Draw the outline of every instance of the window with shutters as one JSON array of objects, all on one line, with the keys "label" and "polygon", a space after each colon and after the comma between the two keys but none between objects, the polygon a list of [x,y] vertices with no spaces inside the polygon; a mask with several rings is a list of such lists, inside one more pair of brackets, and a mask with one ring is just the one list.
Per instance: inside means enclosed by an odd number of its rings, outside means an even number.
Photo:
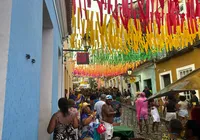
[{"label": "window with shutters", "polygon": [[[193,64],[191,65],[186,66],[176,69],[177,75],[177,79],[178,79],[182,78],[190,73],[194,70],[195,70],[195,65]],[[187,92],[181,93],[179,94],[184,94],[187,100],[191,99],[191,95],[189,91]]]}]

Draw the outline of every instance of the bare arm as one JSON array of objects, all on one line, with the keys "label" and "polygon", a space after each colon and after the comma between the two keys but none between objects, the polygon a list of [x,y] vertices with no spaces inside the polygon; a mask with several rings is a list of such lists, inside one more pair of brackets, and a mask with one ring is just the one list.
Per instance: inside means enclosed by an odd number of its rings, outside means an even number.
[{"label": "bare arm", "polygon": [[78,117],[76,116],[73,121],[73,126],[74,128],[78,128],[79,122]]},{"label": "bare arm", "polygon": [[48,126],[47,131],[50,135],[54,130],[56,126],[56,120],[57,122],[56,115],[54,114],[51,119]]},{"label": "bare arm", "polygon": [[180,104],[176,104],[175,107],[178,111],[180,107]]},{"label": "bare arm", "polygon": [[93,121],[93,116],[91,114],[89,117],[83,120],[83,125],[85,126],[89,124]]},{"label": "bare arm", "polygon": [[87,118],[83,120],[83,125],[85,126],[92,122],[96,115],[96,112],[93,112],[92,115],[91,115]]}]

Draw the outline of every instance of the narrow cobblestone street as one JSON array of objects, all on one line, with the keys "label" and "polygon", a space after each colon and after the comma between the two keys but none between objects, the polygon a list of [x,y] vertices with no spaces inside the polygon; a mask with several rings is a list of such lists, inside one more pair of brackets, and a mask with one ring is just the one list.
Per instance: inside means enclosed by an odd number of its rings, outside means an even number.
[{"label": "narrow cobblestone street", "polygon": [[122,124],[123,125],[127,126],[133,129],[135,138],[144,138],[146,140],[161,140],[164,133],[167,133],[165,125],[163,120],[161,118],[161,123],[159,125],[159,132],[155,133],[152,133],[152,120],[150,116],[148,123],[149,125],[149,134],[146,133],[146,129],[144,126],[143,133],[144,134],[140,135],[138,134],[139,130],[137,124],[136,115],[136,111],[135,113],[134,107],[131,107],[123,106]]}]

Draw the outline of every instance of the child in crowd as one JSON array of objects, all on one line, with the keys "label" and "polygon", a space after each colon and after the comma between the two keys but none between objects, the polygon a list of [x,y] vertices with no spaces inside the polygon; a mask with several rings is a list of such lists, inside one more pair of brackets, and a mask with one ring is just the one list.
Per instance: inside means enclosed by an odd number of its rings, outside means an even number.
[{"label": "child in crowd", "polygon": [[178,117],[180,121],[184,124],[185,124],[185,122],[189,116],[188,113],[188,109],[189,105],[187,101],[186,102],[186,97],[181,95],[179,98],[180,100],[177,105],[178,113]]},{"label": "child in crowd", "polygon": [[153,99],[154,100],[150,100],[151,114],[153,120],[152,131],[154,134],[155,130],[154,128],[156,127],[156,133],[158,133],[158,128],[160,121],[160,116],[158,112],[158,109],[157,109],[159,106],[159,104]]}]

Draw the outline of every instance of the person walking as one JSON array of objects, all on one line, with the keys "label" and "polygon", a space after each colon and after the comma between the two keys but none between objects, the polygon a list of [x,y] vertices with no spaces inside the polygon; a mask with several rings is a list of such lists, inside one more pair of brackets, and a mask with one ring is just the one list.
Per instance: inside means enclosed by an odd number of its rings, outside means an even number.
[{"label": "person walking", "polygon": [[53,115],[49,123],[47,130],[47,131],[50,135],[53,131],[54,132],[53,136],[53,140],[76,140],[76,135],[75,128],[78,128],[78,118],[74,116],[74,117],[71,116],[68,110],[68,103],[66,98],[60,98],[58,102],[58,106],[60,110],[53,114]]},{"label": "person walking", "polygon": [[102,94],[99,101],[95,103],[94,107],[94,111],[98,112],[97,113],[97,120],[98,118],[101,122],[102,118],[102,107],[105,103],[106,95],[104,94]]},{"label": "person walking", "polygon": [[166,114],[166,119],[165,117],[167,129],[168,129],[169,122],[173,119],[176,119],[177,118],[176,113],[176,104],[175,99],[173,95],[169,95],[168,97],[168,101],[166,101],[165,105],[166,111],[167,109]]},{"label": "person walking", "polygon": [[178,115],[178,117],[180,120],[182,122],[186,120],[187,120],[188,116],[189,117],[188,113],[188,109],[189,105],[187,101],[186,102],[186,97],[184,96],[180,96],[179,98],[180,100],[177,105]]},{"label": "person walking", "polygon": [[159,105],[154,99],[150,101],[151,111],[151,115],[153,119],[152,131],[154,134],[155,130],[154,128],[156,127],[156,133],[158,133],[158,129],[160,121],[160,116],[158,112],[158,109],[156,109],[160,106]]},{"label": "person walking", "polygon": [[135,101],[136,109],[137,118],[140,132],[138,133],[141,134],[142,134],[142,121],[144,121],[146,127],[146,131],[148,135],[149,134],[148,121],[148,101],[145,101],[148,99],[145,97],[145,93],[143,91],[141,94],[140,92],[140,97]]}]

